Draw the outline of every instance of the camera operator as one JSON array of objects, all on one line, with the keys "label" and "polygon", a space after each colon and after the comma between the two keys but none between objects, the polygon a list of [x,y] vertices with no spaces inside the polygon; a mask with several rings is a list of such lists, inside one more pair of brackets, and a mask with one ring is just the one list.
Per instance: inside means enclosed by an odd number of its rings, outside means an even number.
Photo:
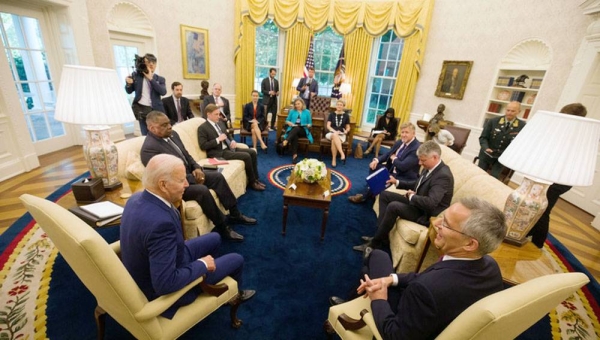
[{"label": "camera operator", "polygon": [[147,135],[148,131],[146,123],[146,117],[148,113],[154,110],[156,111],[165,112],[161,99],[161,96],[166,94],[165,78],[154,73],[156,67],[157,59],[153,54],[147,53],[142,57],[136,56],[136,71],[126,78],[126,82],[125,91],[129,94],[135,91],[135,97],[132,104],[132,109],[136,118],[139,122],[142,135]]}]

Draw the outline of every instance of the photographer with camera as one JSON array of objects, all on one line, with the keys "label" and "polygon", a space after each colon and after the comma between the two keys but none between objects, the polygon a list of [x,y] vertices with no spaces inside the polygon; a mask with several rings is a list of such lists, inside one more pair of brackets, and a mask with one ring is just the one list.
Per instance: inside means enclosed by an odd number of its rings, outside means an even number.
[{"label": "photographer with camera", "polygon": [[154,73],[156,68],[157,58],[152,54],[148,53],[141,57],[136,54],[135,65],[136,69],[132,74],[126,78],[126,82],[125,91],[129,94],[135,91],[135,97],[132,104],[132,109],[135,116],[139,122],[142,135],[147,135],[148,131],[146,123],[146,115],[153,110],[163,112],[165,111],[161,100],[161,96],[166,94],[165,78]]}]

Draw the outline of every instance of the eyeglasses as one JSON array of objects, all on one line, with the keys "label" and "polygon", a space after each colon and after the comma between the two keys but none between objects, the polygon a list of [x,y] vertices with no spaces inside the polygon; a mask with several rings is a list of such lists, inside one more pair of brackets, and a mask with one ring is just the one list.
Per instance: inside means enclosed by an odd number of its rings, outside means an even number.
[{"label": "eyeglasses", "polygon": [[470,235],[460,231],[452,228],[448,226],[446,221],[444,217],[444,215],[442,215],[439,220],[441,220],[441,223],[439,223],[435,226],[446,228],[445,229],[453,231],[473,239],[477,240],[476,238]]}]

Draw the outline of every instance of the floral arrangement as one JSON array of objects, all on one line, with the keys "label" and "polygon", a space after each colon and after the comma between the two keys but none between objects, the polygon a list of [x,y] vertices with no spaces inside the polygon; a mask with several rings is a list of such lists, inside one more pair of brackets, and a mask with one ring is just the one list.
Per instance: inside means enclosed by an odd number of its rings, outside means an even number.
[{"label": "floral arrangement", "polygon": [[301,179],[305,182],[310,183],[314,183],[321,180],[327,176],[327,170],[326,165],[322,162],[316,159],[308,158],[310,159],[304,159],[298,163],[296,165],[293,171],[297,179]]}]

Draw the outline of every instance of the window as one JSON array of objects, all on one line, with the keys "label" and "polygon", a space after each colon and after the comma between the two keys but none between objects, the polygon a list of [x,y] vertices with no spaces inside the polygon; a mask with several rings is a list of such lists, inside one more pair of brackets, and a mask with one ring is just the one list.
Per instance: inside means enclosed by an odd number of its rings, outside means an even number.
[{"label": "window", "polygon": [[331,27],[327,27],[325,30],[319,33],[315,34],[314,41],[314,50],[315,78],[317,79],[319,87],[319,91],[318,95],[329,96],[331,95],[335,70],[339,57],[343,42],[343,37],[334,32]]},{"label": "window", "polygon": [[382,115],[385,110],[389,107],[394,89],[402,54],[404,40],[396,36],[394,32],[390,31],[381,37],[378,43],[379,47],[373,50],[378,54],[371,57],[372,63],[370,73],[365,110],[363,117],[363,126],[375,126],[378,115]]},{"label": "window", "polygon": [[269,68],[276,68],[278,75],[280,70],[278,64],[279,31],[279,29],[272,20],[268,20],[265,24],[256,28],[255,51],[255,69],[254,88],[260,92],[262,79],[269,77]]},{"label": "window", "polygon": [[0,33],[14,81],[17,89],[32,141],[35,142],[65,135],[64,125],[54,119],[54,114],[56,95],[48,64],[47,55],[42,37],[39,23],[37,19],[8,13],[0,13]]}]

